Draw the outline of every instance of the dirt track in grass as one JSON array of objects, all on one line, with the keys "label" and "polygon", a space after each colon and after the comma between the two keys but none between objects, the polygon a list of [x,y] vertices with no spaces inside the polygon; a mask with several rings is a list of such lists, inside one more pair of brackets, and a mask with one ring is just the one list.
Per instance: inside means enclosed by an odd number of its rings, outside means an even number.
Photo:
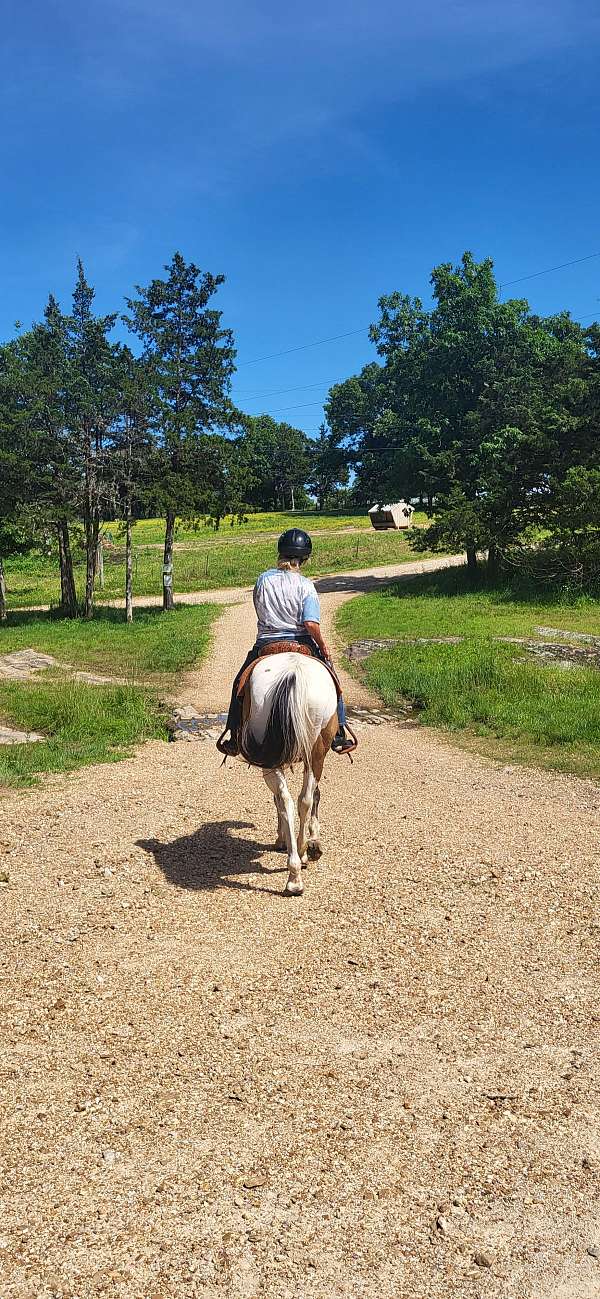
[{"label": "dirt track in grass", "polygon": [[[456,749],[427,730],[364,725],[355,766],[332,757],[326,766],[321,810],[326,856],[308,869],[303,899],[284,898],[284,860],[271,850],[274,828],[271,801],[259,776],[235,762],[222,769],[210,744],[147,745],[128,761],[48,779],[36,793],[4,795],[0,841],[3,917],[4,1173],[0,1250],[3,1299],[110,1296],[116,1299],[428,1299],[596,1299],[600,1292],[599,915],[598,787],[590,782],[492,763]],[[185,681],[181,696],[208,710],[225,706],[230,679],[254,631],[248,593],[237,593],[218,623],[211,662]],[[322,593],[325,620],[358,586],[353,574]],[[345,682],[351,704],[370,703],[356,682]]]}]

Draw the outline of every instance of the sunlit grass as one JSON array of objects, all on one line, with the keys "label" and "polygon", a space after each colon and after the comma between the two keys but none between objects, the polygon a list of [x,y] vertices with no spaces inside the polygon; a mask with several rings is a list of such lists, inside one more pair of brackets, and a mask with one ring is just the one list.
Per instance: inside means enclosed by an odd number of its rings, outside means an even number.
[{"label": "sunlit grass", "polygon": [[[357,639],[400,638],[398,646],[372,654],[361,668],[368,683],[391,708],[406,700],[417,706],[421,723],[442,728],[462,737],[468,747],[478,747],[490,754],[600,777],[600,672],[592,668],[546,666],[526,659],[524,647],[498,642],[500,635],[536,639],[536,626],[600,634],[600,603],[588,597],[567,599],[560,591],[544,591],[540,587],[494,588],[486,585],[485,572],[474,590],[465,571],[448,570],[437,574],[420,577],[378,593],[357,598],[340,610],[337,626],[346,644]],[[415,637],[464,637],[460,644],[413,644]]]},{"label": "sunlit grass", "polygon": [[37,681],[33,682],[5,682],[0,684],[0,717],[17,729],[38,732],[47,737],[43,742],[0,746],[0,786],[25,786],[33,784],[41,773],[69,771],[85,765],[116,761],[128,755],[134,745],[150,738],[166,738],[164,722],[155,694],[133,686],[93,686],[74,681]]}]

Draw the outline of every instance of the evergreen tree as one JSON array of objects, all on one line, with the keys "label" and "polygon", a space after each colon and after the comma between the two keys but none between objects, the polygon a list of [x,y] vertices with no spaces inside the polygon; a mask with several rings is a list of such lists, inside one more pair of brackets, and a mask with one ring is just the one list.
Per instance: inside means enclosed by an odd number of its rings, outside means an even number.
[{"label": "evergreen tree", "polygon": [[202,493],[206,486],[193,471],[197,441],[202,435],[231,423],[234,413],[228,395],[235,357],[232,332],[221,327],[221,313],[208,305],[225,278],[201,272],[193,263],[186,264],[180,253],[176,253],[167,267],[167,279],[154,279],[147,288],[136,287],[138,298],[126,300],[130,314],[125,318],[131,330],[142,341],[144,358],[152,387],[152,418],[160,449],[156,497],[165,513],[165,533],[163,575],[163,609],[173,608],[173,547],[176,513],[193,517],[201,507]]}]

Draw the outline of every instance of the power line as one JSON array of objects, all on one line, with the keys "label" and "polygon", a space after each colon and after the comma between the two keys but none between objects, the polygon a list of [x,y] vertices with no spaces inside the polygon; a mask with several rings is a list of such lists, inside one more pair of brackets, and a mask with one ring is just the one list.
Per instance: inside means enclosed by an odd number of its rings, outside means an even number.
[{"label": "power line", "polygon": [[272,390],[268,392],[252,393],[243,392],[238,394],[238,398],[243,398],[247,400],[257,400],[272,396],[311,388],[324,387],[331,387],[332,380],[304,384],[277,390]]},{"label": "power line", "polygon": [[370,326],[366,326],[348,332],[322,339],[315,340],[305,344],[286,349],[282,351],[257,358],[241,363],[237,368],[273,359],[299,351],[303,350],[358,334],[368,332]]},{"label": "power line", "polygon": [[555,266],[511,280],[499,285],[501,290],[512,285],[534,278],[566,268],[600,257],[600,252],[587,255],[584,257]]},{"label": "power line", "polygon": [[[365,326],[354,330],[285,349],[276,353],[269,354],[240,363],[237,368],[260,363],[331,342],[370,331],[370,326]],[[595,253],[532,273],[517,278],[499,285],[500,290],[533,278],[537,278],[556,271],[586,262],[600,257],[600,251]]]}]

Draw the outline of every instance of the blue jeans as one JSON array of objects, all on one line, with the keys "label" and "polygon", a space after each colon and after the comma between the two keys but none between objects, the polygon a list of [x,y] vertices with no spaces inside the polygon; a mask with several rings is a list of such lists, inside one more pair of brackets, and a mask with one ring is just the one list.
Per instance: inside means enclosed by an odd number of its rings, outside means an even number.
[{"label": "blue jeans", "polygon": [[[260,652],[269,641],[256,642],[249,652],[234,681],[227,720],[226,728],[234,735],[241,725],[241,701],[238,697],[237,692],[239,682],[243,673],[248,666],[259,657]],[[312,655],[324,662],[324,656],[314,640],[309,636],[300,635],[293,638],[300,644],[306,644],[310,650]],[[346,725],[346,715],[343,697],[339,695],[337,707],[338,723],[341,728]]]}]

